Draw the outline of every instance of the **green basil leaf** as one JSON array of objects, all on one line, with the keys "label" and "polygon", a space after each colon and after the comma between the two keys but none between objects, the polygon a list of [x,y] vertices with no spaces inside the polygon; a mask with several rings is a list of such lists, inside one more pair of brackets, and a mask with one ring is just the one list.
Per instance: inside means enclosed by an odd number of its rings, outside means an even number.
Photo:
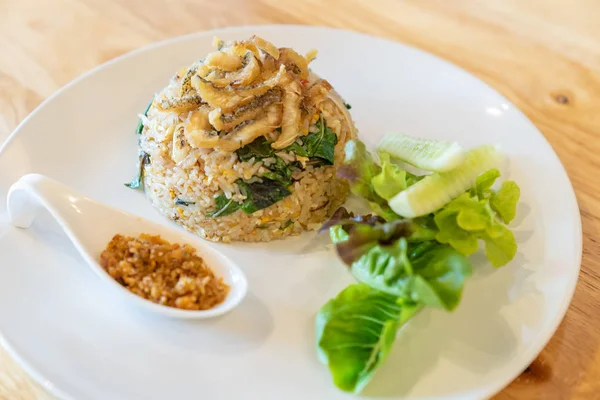
[{"label": "green basil leaf", "polygon": [[175,204],[177,205],[188,206],[195,204],[195,202],[191,202],[187,201],[178,198],[175,200]]},{"label": "green basil leaf", "polygon": [[305,157],[309,157],[309,155],[306,149],[302,145],[297,142],[294,142],[293,144],[285,148],[284,151],[292,152],[299,156]]},{"label": "green basil leaf", "polygon": [[150,154],[143,152],[141,152],[139,157],[138,168],[138,173],[136,177],[130,182],[125,184],[126,187],[133,189],[144,189],[144,182],[145,166],[150,163]]},{"label": "green basil leaf", "polygon": [[245,201],[242,203],[241,208],[246,214],[251,214],[259,210],[264,209],[290,195],[291,193],[286,187],[279,182],[268,179],[263,179],[262,182],[258,182],[248,183],[241,180],[236,181],[238,185],[246,197]]},{"label": "green basil leaf", "polygon": [[330,165],[334,165],[334,152],[337,141],[337,137],[330,128],[326,126],[322,118],[317,123],[317,125],[319,132],[309,134],[303,138],[303,143],[308,153],[311,158],[315,157],[326,161]]},{"label": "green basil leaf", "polygon": [[[137,134],[141,134],[144,126],[142,120],[140,119],[137,126],[136,133]],[[145,110],[144,111],[143,115],[146,116],[150,108],[153,103],[154,99],[152,99],[148,104]]]},{"label": "green basil leaf", "polygon": [[284,151],[293,151],[296,155],[310,158],[311,164],[316,167],[323,165],[334,165],[335,147],[338,141],[337,137],[329,127],[327,127],[322,117],[317,123],[318,132],[313,132],[299,138],[301,143],[295,142],[291,145],[285,148]]},{"label": "green basil leaf", "polygon": [[270,171],[263,174],[263,178],[264,177],[271,180],[280,182],[282,184],[287,187],[292,183],[292,171],[286,163],[279,157],[276,156],[276,163],[268,167]]},{"label": "green basil leaf", "polygon": [[232,199],[228,199],[224,194],[221,194],[215,198],[216,207],[214,211],[209,213],[205,214],[207,217],[211,217],[216,218],[216,217],[229,215],[235,212],[240,208],[240,204],[236,202]]},{"label": "green basil leaf", "polygon": [[245,162],[255,158],[256,160],[260,160],[264,158],[274,157],[275,155],[273,148],[271,146],[271,142],[267,140],[263,135],[250,143],[237,150],[236,153],[239,160]]}]

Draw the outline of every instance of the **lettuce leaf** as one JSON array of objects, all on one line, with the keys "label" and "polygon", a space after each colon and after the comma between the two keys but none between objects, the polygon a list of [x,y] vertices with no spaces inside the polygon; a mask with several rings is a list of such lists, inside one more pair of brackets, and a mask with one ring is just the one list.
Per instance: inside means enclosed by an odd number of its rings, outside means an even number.
[{"label": "lettuce leaf", "polygon": [[347,232],[345,231],[341,225],[334,225],[336,226],[332,226],[329,230],[329,235],[331,240],[333,244],[337,244],[348,240],[349,236]]},{"label": "lettuce leaf", "polygon": [[350,212],[344,207],[339,207],[332,215],[329,220],[324,223],[320,229],[320,232],[324,231],[328,229],[337,225],[341,225],[343,227],[348,228],[352,225],[357,224],[366,224],[374,226],[374,225],[385,222],[385,220],[377,215],[373,214],[363,215],[355,215],[354,213]]},{"label": "lettuce leaf", "polygon": [[410,287],[411,295],[423,304],[433,307],[443,308],[449,311],[455,310],[460,301],[465,281],[472,273],[472,265],[467,257],[450,247],[432,241],[409,246],[408,258],[412,264],[413,280]]},{"label": "lettuce leaf", "polygon": [[[458,305],[465,279],[471,275],[472,268],[470,263],[464,255],[450,246],[441,244],[433,240],[423,241],[413,240],[416,222],[409,220],[398,220],[390,222],[379,222],[367,216],[339,219],[341,217],[349,217],[350,213],[344,209],[336,211],[334,215],[339,223],[330,229],[330,236],[342,261],[349,267],[352,274],[357,280],[383,292],[429,306],[452,310]],[[431,221],[418,221],[423,225],[429,225]],[[423,237],[422,233],[417,230],[419,236]]]},{"label": "lettuce leaf", "polygon": [[485,243],[485,252],[486,256],[493,266],[498,267],[505,265],[513,259],[517,251],[517,246],[515,238],[512,232],[506,227],[500,224],[496,224],[493,228],[489,229],[481,236]]},{"label": "lettuce leaf", "polygon": [[352,193],[366,200],[369,204],[373,211],[388,221],[399,219],[399,216],[393,212],[384,198],[377,194],[372,184],[372,179],[381,173],[381,167],[375,163],[370,153],[366,148],[365,144],[356,138],[347,142],[345,146],[345,158],[342,166],[338,167],[337,176],[349,182]]},{"label": "lettuce leaf", "polygon": [[338,168],[338,177],[348,180],[352,193],[363,198],[377,215],[356,216],[344,209],[339,209],[322,229],[328,230],[339,256],[359,283],[348,287],[323,307],[317,318],[317,344],[320,360],[329,367],[334,383],[343,390],[358,393],[367,385],[377,367],[385,360],[393,343],[397,329],[423,307],[434,307],[452,311],[459,305],[466,279],[472,274],[472,265],[467,257],[477,251],[483,241],[486,256],[494,267],[501,267],[514,259],[517,249],[514,233],[505,225],[514,219],[520,194],[519,186],[513,181],[504,181],[498,190],[494,190],[495,183],[500,176],[499,170],[491,169],[477,178],[474,186],[432,214],[410,220],[403,219],[392,211],[386,201],[423,178],[402,170],[384,152],[379,155],[381,166],[376,163],[362,141],[352,140],[346,144],[344,164]]},{"label": "lettuce leaf", "polygon": [[434,220],[434,215],[426,215],[428,216],[419,217],[412,220],[412,231],[411,235],[407,239],[411,243],[429,241],[435,240],[438,230]]},{"label": "lettuce leaf", "polygon": [[380,202],[385,202],[385,200],[378,196],[372,187],[371,180],[381,172],[381,168],[375,163],[370,153],[366,148],[365,144],[356,138],[347,142],[345,146],[345,157],[343,165],[338,168],[338,176],[349,181],[351,185],[352,192],[356,195],[360,196],[370,201],[376,200]]},{"label": "lettuce leaf", "polygon": [[339,256],[347,265],[351,265],[359,259],[373,247],[380,245],[385,245],[394,243],[400,238],[410,236],[412,225],[410,221],[404,220],[397,220],[388,223],[373,225],[359,223],[352,225],[347,228],[343,226],[344,230],[348,233],[348,240],[336,243],[336,248]]},{"label": "lettuce leaf", "polygon": [[380,153],[381,171],[371,179],[371,183],[375,192],[381,197],[387,201],[389,200],[401,191],[407,189],[407,184],[406,180],[407,176],[406,171],[402,170],[399,166],[391,162],[389,154],[384,152]]},{"label": "lettuce leaf", "polygon": [[486,256],[493,266],[497,267],[504,266],[513,259],[517,251],[517,245],[513,232],[503,224],[511,221],[515,217],[517,204],[520,194],[520,188],[512,181],[505,181],[497,192],[490,188],[499,175],[498,170],[490,170],[481,176],[476,183],[475,190],[468,191],[450,202],[442,209],[434,213],[434,220],[439,231],[435,237],[438,242],[448,244],[458,251],[465,255],[470,255],[478,250],[480,240],[484,240]]},{"label": "lettuce leaf", "polygon": [[477,178],[475,186],[473,195],[477,195],[480,200],[486,199],[489,195],[489,191],[495,182],[501,175],[499,169],[493,168],[484,173]]},{"label": "lettuce leaf", "polygon": [[516,209],[520,196],[520,187],[513,181],[504,181],[498,191],[492,193],[489,199],[489,203],[492,209],[497,212],[504,222],[508,224],[513,220],[516,215]]},{"label": "lettuce leaf", "polygon": [[316,336],[318,356],[321,362],[329,367],[335,386],[345,391],[360,393],[371,379],[375,371],[385,360],[389,353],[395,340],[397,330],[420,310],[420,305],[392,296],[360,283],[349,286],[323,306],[317,315],[316,324]]},{"label": "lettuce leaf", "polygon": [[472,266],[468,259],[463,255],[449,246],[433,242],[425,242],[410,246],[404,237],[390,245],[375,245],[358,260],[351,265],[351,272],[355,278],[373,288],[389,294],[405,298],[424,305],[432,307],[443,308],[450,311],[456,308],[460,300],[465,280],[472,274]]}]

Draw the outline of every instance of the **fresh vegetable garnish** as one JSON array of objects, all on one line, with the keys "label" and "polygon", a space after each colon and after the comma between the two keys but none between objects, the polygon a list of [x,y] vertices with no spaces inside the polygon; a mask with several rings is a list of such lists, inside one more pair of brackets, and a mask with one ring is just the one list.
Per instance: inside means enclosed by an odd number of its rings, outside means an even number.
[{"label": "fresh vegetable garnish", "polygon": [[362,215],[355,216],[354,213],[350,212],[344,207],[340,207],[335,211],[327,222],[326,221],[319,231],[324,231],[332,227],[337,225],[341,226],[347,230],[350,230],[349,226],[359,223],[363,224],[374,225],[378,223],[385,222],[383,218],[373,214],[366,215],[360,216]]},{"label": "fresh vegetable garnish", "polygon": [[349,286],[322,307],[317,316],[316,327],[317,348],[320,361],[328,366],[336,386],[345,391],[359,393],[369,382],[377,368],[383,363],[390,351],[395,340],[397,330],[420,309],[420,305],[387,294],[360,283]]},{"label": "fresh vegetable garnish", "polygon": [[371,179],[371,183],[375,192],[381,197],[387,201],[388,201],[400,192],[407,188],[407,172],[403,170],[397,165],[391,162],[389,154],[385,153],[380,153],[381,171]]},{"label": "fresh vegetable garnish", "polygon": [[351,273],[357,280],[383,292],[414,301],[426,306],[441,308],[451,311],[457,306],[460,300],[464,283],[467,277],[471,275],[472,269],[471,264],[465,256],[448,246],[433,242],[427,242],[411,245],[404,238],[388,245],[377,244],[351,265]]},{"label": "fresh vegetable garnish", "polygon": [[442,207],[454,198],[474,186],[477,178],[489,169],[498,167],[502,160],[503,156],[501,152],[493,146],[484,145],[466,152],[465,161],[456,168],[447,172],[428,175],[415,184],[400,192],[389,201],[389,206],[399,215],[410,218],[426,215],[435,211]]},{"label": "fresh vegetable garnish", "polygon": [[346,142],[345,151],[345,158],[342,166],[338,167],[337,176],[344,179],[349,182],[352,193],[367,200],[374,212],[387,220],[393,220],[398,218],[398,215],[393,212],[385,199],[378,194],[372,184],[372,180],[381,173],[381,167],[375,163],[370,153],[363,142],[356,139]]},{"label": "fresh vegetable garnish", "polygon": [[362,223],[358,217],[342,220],[336,226],[336,230],[331,230],[338,255],[349,268],[353,276],[359,281],[384,292],[418,302],[426,306],[441,307],[450,310],[454,309],[459,301],[464,281],[471,273],[471,264],[463,254],[447,245],[439,243],[434,240],[420,241],[419,236],[413,237],[414,232],[419,230],[414,221],[401,219],[390,222],[375,221],[372,216],[367,216]]},{"label": "fresh vegetable garnish", "polygon": [[136,177],[130,182],[125,184],[126,187],[133,189],[144,189],[144,171],[145,167],[150,161],[150,154],[143,152],[141,152],[139,157],[138,168],[138,173]]},{"label": "fresh vegetable garnish", "polygon": [[442,209],[435,213],[434,219],[439,230],[436,238],[439,242],[447,243],[465,255],[469,255],[475,252],[479,247],[478,240],[483,240],[485,244],[485,253],[490,262],[497,267],[505,265],[513,259],[517,250],[516,240],[512,232],[505,224],[510,222],[516,214],[517,205],[520,195],[520,189],[514,181],[504,181],[498,191],[493,191],[491,187],[500,175],[498,169],[492,169],[481,175],[477,180],[474,189],[464,193],[449,203]]},{"label": "fresh vegetable garnish", "polygon": [[516,208],[520,195],[520,187],[513,181],[504,181],[499,190],[492,193],[489,199],[489,203],[492,209],[497,212],[501,219],[507,224],[511,222],[516,215]]},{"label": "fresh vegetable garnish", "polygon": [[400,238],[409,236],[411,231],[411,222],[404,220],[397,220],[392,222],[380,223],[372,225],[361,223],[356,223],[348,226],[347,224],[341,226],[348,235],[347,240],[336,242],[337,252],[341,259],[349,266],[358,261],[372,249],[378,246],[394,246]]},{"label": "fresh vegetable garnish", "polygon": [[438,141],[429,139],[415,138],[407,135],[391,133],[385,136],[378,145],[378,151],[388,153],[392,158],[396,158],[409,164],[427,171],[444,172],[454,169],[464,162],[465,157],[465,153],[461,146],[455,142]]},{"label": "fresh vegetable garnish", "polygon": [[[455,143],[427,141],[403,136],[397,139],[388,135],[379,149],[379,165],[363,143],[356,139],[347,143],[345,163],[338,169],[338,176],[347,179],[354,194],[366,200],[374,214],[357,216],[343,208],[338,209],[322,229],[329,229],[329,234],[339,256],[358,283],[347,288],[323,307],[317,318],[317,347],[320,360],[329,367],[334,383],[342,390],[358,393],[367,385],[377,367],[381,365],[391,348],[397,330],[425,306],[452,311],[459,305],[466,279],[473,273],[468,257],[479,249],[480,242],[484,243],[485,255],[493,266],[504,266],[515,257],[517,246],[513,232],[505,225],[514,219],[520,194],[519,186],[514,181],[504,181],[497,191],[493,187],[500,175],[499,166],[503,156],[495,146],[481,146],[465,152]],[[430,170],[445,171],[419,175],[406,171],[392,161],[396,158]]]}]

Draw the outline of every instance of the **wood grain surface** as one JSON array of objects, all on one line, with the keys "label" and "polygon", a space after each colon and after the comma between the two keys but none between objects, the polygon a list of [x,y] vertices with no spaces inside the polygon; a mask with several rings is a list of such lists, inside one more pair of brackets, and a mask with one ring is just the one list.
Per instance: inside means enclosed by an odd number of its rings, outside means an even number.
[{"label": "wood grain surface", "polygon": [[[0,0],[0,143],[43,100],[69,81],[91,68],[114,57],[153,42],[188,33],[231,25],[283,23],[325,25],[355,30],[394,39],[423,49],[455,63],[485,81],[517,105],[546,136],[564,164],[576,191],[582,215],[584,239],[582,271],[571,307],[554,337],[535,362],[516,380],[498,395],[496,399],[600,399],[600,246],[598,242],[600,225],[600,1],[594,0],[283,0]],[[51,398],[18,367],[8,355],[0,350],[0,399],[23,400]]]}]

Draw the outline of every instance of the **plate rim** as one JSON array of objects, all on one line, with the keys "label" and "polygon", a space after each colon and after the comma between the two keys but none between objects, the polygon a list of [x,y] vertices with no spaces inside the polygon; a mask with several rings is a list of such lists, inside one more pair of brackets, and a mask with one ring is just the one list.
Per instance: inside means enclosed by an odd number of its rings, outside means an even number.
[{"label": "plate rim", "polygon": [[[523,122],[532,126],[546,144],[560,167],[570,188],[569,196],[572,207],[572,212],[578,216],[574,218],[576,235],[573,239],[575,250],[576,271],[573,271],[571,280],[566,287],[565,296],[557,312],[549,325],[549,329],[542,333],[534,352],[526,364],[531,364],[544,349],[555,334],[566,314],[572,302],[577,284],[580,276],[583,252],[583,241],[582,218],[576,193],[568,173],[553,147],[546,137],[530,119],[518,107],[495,88],[474,74],[449,60],[420,48],[401,41],[356,30],[320,25],[286,24],[250,24],[246,25],[236,25],[193,32],[149,43],[106,61],[84,72],[65,84],[45,99],[18,124],[0,146],[0,158],[26,124],[41,110],[71,87],[111,65],[136,56],[141,53],[198,37],[203,37],[242,30],[249,30],[256,29],[263,30],[294,29],[332,31],[362,36],[396,45],[400,45],[462,72],[494,92],[512,106],[516,113]],[[33,380],[54,397],[64,400],[75,400],[75,398],[59,388],[46,378],[23,357],[11,344],[0,328],[0,345],[13,359]],[[489,398],[497,394],[515,380],[523,372],[518,370],[515,374],[510,374],[504,379],[497,379],[494,384],[490,384],[484,398]]]}]

